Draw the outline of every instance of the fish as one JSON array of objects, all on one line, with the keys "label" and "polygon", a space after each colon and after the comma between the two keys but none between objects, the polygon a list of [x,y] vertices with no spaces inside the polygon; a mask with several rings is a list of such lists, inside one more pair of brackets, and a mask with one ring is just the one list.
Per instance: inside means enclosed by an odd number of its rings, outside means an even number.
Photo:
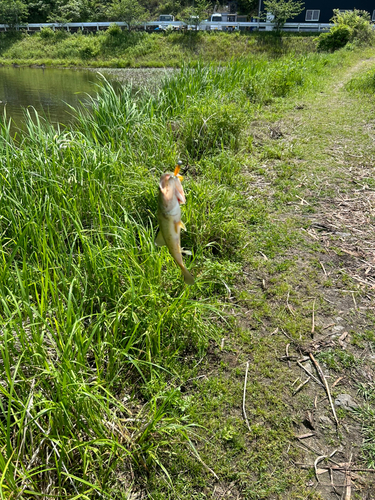
[{"label": "fish", "polygon": [[183,263],[182,254],[180,243],[180,233],[181,229],[186,230],[184,223],[181,220],[181,210],[180,205],[185,204],[186,200],[183,188],[181,182],[183,177],[179,175],[180,166],[177,165],[173,174],[168,172],[163,174],[160,179],[159,185],[158,206],[158,210],[157,215],[159,223],[159,231],[155,240],[156,246],[167,246],[170,253],[181,270],[186,284],[193,285],[195,281],[193,277]]}]

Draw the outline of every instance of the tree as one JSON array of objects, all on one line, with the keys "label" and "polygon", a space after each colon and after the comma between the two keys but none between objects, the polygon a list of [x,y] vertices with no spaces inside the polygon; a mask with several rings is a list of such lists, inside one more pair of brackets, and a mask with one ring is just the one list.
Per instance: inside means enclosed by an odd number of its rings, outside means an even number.
[{"label": "tree", "polygon": [[264,4],[266,11],[262,13],[261,17],[264,19],[269,19],[268,15],[271,14],[273,15],[273,19],[271,21],[277,31],[280,31],[288,19],[292,19],[298,15],[303,11],[304,7],[304,2],[297,0],[264,0]]},{"label": "tree", "polygon": [[130,26],[141,22],[147,20],[148,12],[143,6],[139,4],[137,0],[115,0],[109,7],[108,16],[111,20],[115,21],[126,22],[130,31]]},{"label": "tree", "polygon": [[259,1],[257,0],[238,0],[237,3],[238,11],[240,14],[253,15],[257,15]]},{"label": "tree", "polygon": [[190,6],[184,9],[182,15],[182,19],[187,25],[194,26],[196,31],[201,21],[207,18],[210,11],[211,11],[211,7],[210,3],[205,0],[193,0],[193,5]]},{"label": "tree", "polygon": [[28,9],[26,4],[21,0],[0,0],[0,24],[6,24],[10,29],[14,29],[18,25],[23,23],[27,19]]}]

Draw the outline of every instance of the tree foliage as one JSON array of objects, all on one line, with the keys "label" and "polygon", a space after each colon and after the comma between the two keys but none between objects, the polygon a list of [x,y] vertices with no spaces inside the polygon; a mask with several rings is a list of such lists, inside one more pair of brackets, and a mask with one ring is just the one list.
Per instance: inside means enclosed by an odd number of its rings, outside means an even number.
[{"label": "tree foliage", "polygon": [[0,23],[8,25],[11,29],[22,23],[27,19],[28,10],[26,4],[21,0],[0,0]]},{"label": "tree foliage", "polygon": [[142,21],[146,21],[148,17],[148,13],[146,9],[136,0],[115,0],[109,7],[108,13],[109,19],[115,21],[126,22],[129,28],[133,25]]},{"label": "tree foliage", "polygon": [[183,11],[181,18],[186,24],[194,26],[196,30],[201,21],[207,18],[210,12],[211,6],[206,0],[196,0],[192,6],[186,7]]},{"label": "tree foliage", "polygon": [[[13,26],[18,23],[26,22],[31,23],[56,22],[64,23],[69,22],[112,21],[123,21],[131,25],[139,21],[154,20],[161,14],[172,14],[179,20],[197,19],[201,20],[206,18],[216,10],[220,11],[226,7],[226,2],[214,0],[0,0],[0,10],[1,22]],[[255,15],[258,5],[258,0],[237,0],[231,3],[231,7],[240,14]],[[275,4],[292,4],[301,3],[294,0],[265,0],[269,4],[268,11]],[[291,17],[295,11],[288,12],[287,16]]]},{"label": "tree foliage", "polygon": [[304,2],[297,0],[264,0],[265,11],[262,15],[262,19],[269,19],[268,15],[272,14],[273,18],[271,22],[272,22],[276,30],[280,30],[289,19],[292,19],[298,15],[303,11],[304,7]]}]

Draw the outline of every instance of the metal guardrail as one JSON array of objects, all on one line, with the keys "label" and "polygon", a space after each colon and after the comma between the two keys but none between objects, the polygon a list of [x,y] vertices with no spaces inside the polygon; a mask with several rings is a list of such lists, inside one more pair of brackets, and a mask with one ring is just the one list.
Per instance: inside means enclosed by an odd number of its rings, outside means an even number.
[{"label": "metal guardrail", "polygon": [[[109,22],[94,22],[92,23],[68,23],[64,24],[54,23],[32,23],[19,26],[15,29],[30,32],[40,31],[43,28],[50,28],[54,30],[78,31],[80,28],[84,31],[98,31],[107,29],[110,25],[115,24],[119,26],[128,28],[128,24],[124,22],[111,23]],[[269,22],[208,22],[202,21],[198,27],[199,30],[213,31],[244,30],[260,30],[271,31],[273,28],[273,24]],[[298,32],[309,31],[324,31],[329,29],[333,25],[328,23],[286,23],[281,30]],[[188,27],[186,23],[179,21],[170,22],[162,21],[154,21],[150,22],[137,24],[138,28],[142,27],[146,30],[153,27],[157,28],[166,29],[169,25],[176,29],[184,29]],[[0,31],[8,31],[9,27],[4,24],[0,24]],[[194,26],[189,25],[189,28],[194,29]]]}]

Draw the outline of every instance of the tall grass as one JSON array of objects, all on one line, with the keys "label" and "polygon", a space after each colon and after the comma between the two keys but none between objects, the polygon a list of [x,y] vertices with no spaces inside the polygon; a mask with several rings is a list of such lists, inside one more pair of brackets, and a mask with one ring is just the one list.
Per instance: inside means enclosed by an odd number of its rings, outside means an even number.
[{"label": "tall grass", "polygon": [[[268,91],[269,98],[283,96],[308,83],[310,76],[324,66],[321,58],[309,58],[291,68],[290,60],[252,64],[244,60],[216,69],[212,67],[183,68],[181,74],[166,81],[158,95],[136,94],[128,87],[117,92],[106,80],[89,106],[76,110],[76,124],[69,129],[56,129],[34,112],[25,112],[26,131],[22,136],[12,139],[6,115],[0,125],[0,227],[2,240],[0,271],[0,472],[0,493],[2,498],[60,497],[65,498],[124,498],[124,488],[131,489],[134,478],[158,466],[164,471],[163,452],[179,443],[190,445],[195,422],[185,422],[176,402],[175,389],[181,382],[180,354],[204,349],[209,338],[217,338],[221,328],[222,302],[241,267],[244,226],[249,206],[243,199],[240,152],[246,151],[242,133],[256,106],[261,106],[265,99],[249,99],[248,85],[271,78],[276,82]],[[179,156],[187,166],[185,185],[188,200],[182,216],[189,230],[182,237],[182,246],[194,252],[185,260],[196,276],[196,287],[185,287],[179,272],[167,250],[154,247],[156,229],[156,185],[161,172],[172,169]],[[249,223],[260,226],[267,217],[263,214]]]},{"label": "tall grass", "polygon": [[245,56],[261,57],[265,54],[269,57],[280,57],[289,53],[307,54],[315,51],[316,43],[311,36],[301,36],[285,33],[282,38],[271,33],[231,33],[219,32],[213,33],[203,32],[192,34],[173,33],[167,36],[142,32],[129,32],[111,28],[104,32],[92,33],[85,35],[81,32],[71,34],[61,30],[54,32],[48,27],[39,32],[31,35],[26,33],[10,34],[0,34],[0,54],[2,63],[37,64],[70,66],[117,67],[181,67],[186,60],[222,63]]}]

